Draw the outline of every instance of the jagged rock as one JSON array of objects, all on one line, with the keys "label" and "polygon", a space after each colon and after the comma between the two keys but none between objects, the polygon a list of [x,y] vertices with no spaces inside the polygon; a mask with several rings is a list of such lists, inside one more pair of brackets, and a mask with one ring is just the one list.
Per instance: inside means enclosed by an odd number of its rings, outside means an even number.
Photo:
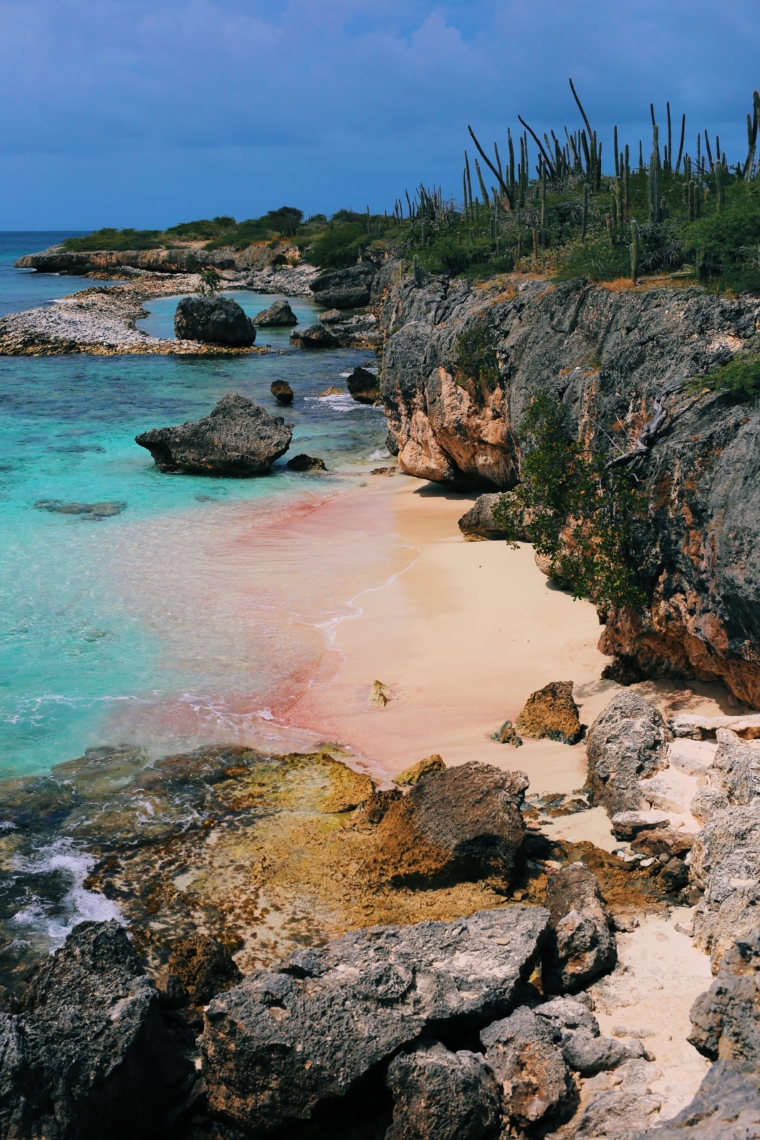
[{"label": "jagged rock", "polygon": [[518,735],[512,721],[507,719],[499,728],[496,732],[492,734],[491,738],[497,740],[501,743],[508,743],[516,747],[522,746],[523,741]]},{"label": "jagged rock", "polygon": [[452,1052],[436,1041],[423,1041],[412,1053],[401,1052],[391,1061],[385,1081],[394,1098],[393,1124],[386,1133],[385,1140],[482,1140],[499,1135],[501,1118],[501,1102],[500,1091],[492,1072],[479,1055],[466,1051]]},{"label": "jagged rock", "polygon": [[369,303],[371,286],[376,272],[375,267],[366,261],[348,268],[324,273],[314,279],[309,285],[317,303],[341,310],[363,307]]},{"label": "jagged rock", "polygon": [[652,820],[637,811],[625,811],[616,813],[611,818],[612,830],[615,838],[622,840],[632,840],[640,833],[655,829],[665,828],[669,826],[669,818],[664,815],[659,820]]},{"label": "jagged rock", "polygon": [[219,344],[232,347],[245,347],[253,345],[257,336],[254,324],[237,302],[228,297],[197,295],[182,298],[177,307],[174,320],[175,335],[177,339]]},{"label": "jagged rock", "polygon": [[294,395],[292,388],[287,381],[277,380],[272,383],[270,387],[270,391],[280,405],[288,406],[293,403]]},{"label": "jagged rock", "polygon": [[327,469],[323,460],[318,457],[312,457],[305,454],[300,454],[287,461],[286,468],[299,472],[314,471],[326,471]]},{"label": "jagged rock", "polygon": [[690,1011],[692,1030],[688,1039],[699,1051],[712,1060],[728,1060],[760,1071],[760,993],[757,986],[760,981],[760,927],[756,927],[749,936],[736,942],[721,961],[718,976],[709,989],[695,1000]]},{"label": "jagged rock", "polygon": [[319,950],[307,949],[286,960],[279,972],[254,971],[237,987],[214,999],[206,1011],[202,1048],[210,1108],[234,1125],[261,1136],[277,1128],[285,1120],[308,1120],[320,1102],[344,1096],[356,1081],[403,1045],[425,1034],[434,1024],[441,1033],[449,1026],[478,1028],[508,1012],[524,980],[530,975],[546,932],[548,917],[545,909],[511,906],[499,910],[483,911],[451,923],[429,922],[406,927],[375,927],[351,933]]},{"label": "jagged rock", "polygon": [[421,777],[426,773],[443,769],[445,765],[440,755],[433,754],[404,770],[394,777],[392,782],[400,787],[405,786],[411,786],[417,783]]},{"label": "jagged rock", "polygon": [[508,1017],[494,1023],[480,1032],[481,1043],[486,1050],[486,1059],[502,1089],[504,1115],[520,1128],[525,1128],[549,1118],[558,1116],[571,1105],[574,1089],[565,1060],[555,1042],[554,1034],[549,1023],[524,1005]]},{"label": "jagged rock", "polygon": [[616,1071],[615,1077],[616,1083],[613,1087],[600,1090],[593,1095],[572,1122],[573,1136],[583,1140],[632,1140],[649,1126],[663,1104],[663,1098],[651,1091],[651,1084],[662,1076],[662,1069],[658,1066],[640,1059],[625,1061]]},{"label": "jagged rock", "polygon": [[729,805],[746,805],[760,794],[760,748],[744,743],[731,729],[719,728],[716,733],[718,747],[710,771],[711,787],[723,792]]},{"label": "jagged rock", "polygon": [[725,792],[720,788],[707,785],[698,789],[691,801],[689,810],[700,822],[704,824],[711,820],[726,809],[729,805],[729,801]]},{"label": "jagged rock", "polygon": [[545,993],[578,992],[595,979],[614,968],[617,960],[615,937],[611,929],[611,919],[601,894],[596,876],[583,865],[571,865],[563,868],[549,878],[545,903],[551,915],[551,934],[544,949],[542,974]]},{"label": "jagged rock", "polygon": [[651,856],[685,857],[694,845],[695,834],[667,827],[641,830],[631,842],[632,850]]},{"label": "jagged rock", "polygon": [[157,993],[145,975],[123,928],[114,921],[104,923],[86,922],[76,926],[63,945],[40,969],[23,996],[17,1015],[0,1014],[0,1135],[18,1140],[99,1140],[104,1136],[127,1140],[137,1136],[165,1136],[167,1121],[187,1097],[195,1078],[192,1065],[183,1059],[159,1016]]},{"label": "jagged rock", "polygon": [[579,1001],[572,998],[563,996],[554,998],[535,1007],[535,1014],[549,1023],[554,1031],[555,1039],[559,1042],[564,1043],[578,1030],[595,1037],[599,1036],[599,1025],[591,1010]]},{"label": "jagged rock", "polygon": [[570,1069],[585,1077],[592,1076],[601,1071],[612,1070],[629,1058],[628,1049],[623,1043],[615,1039],[592,1035],[586,1032],[579,1032],[572,1035],[562,1048],[563,1057]]},{"label": "jagged rock", "polygon": [[274,461],[287,451],[292,437],[292,430],[281,417],[274,417],[245,397],[235,394],[224,396],[206,418],[178,426],[151,430],[136,436],[136,442],[150,451],[160,471],[199,474],[218,474],[247,476],[265,473]]},{"label": "jagged rock", "polygon": [[378,828],[378,870],[393,882],[428,883],[450,881],[494,875],[509,883],[514,875],[518,852],[526,832],[520,808],[529,781],[522,771],[506,772],[478,761],[426,772],[404,797],[390,804]]},{"label": "jagged rock", "polygon": [[498,503],[501,497],[500,493],[486,493],[479,496],[473,505],[458,521],[459,530],[466,536],[477,536],[489,539],[502,540],[506,538],[506,533],[495,521],[493,515],[493,509]]},{"label": "jagged rock", "polygon": [[354,400],[363,404],[372,405],[376,404],[380,401],[377,375],[357,365],[347,380],[347,386],[350,394]]},{"label": "jagged rock", "polygon": [[339,339],[327,328],[322,323],[318,322],[302,330],[297,330],[292,333],[290,339],[291,343],[299,344],[303,347],[314,348],[323,348],[338,347],[340,343]]},{"label": "jagged rock", "polygon": [[339,309],[333,308],[319,314],[319,320],[326,324],[333,324],[342,322],[344,319],[344,314]]},{"label": "jagged rock", "polygon": [[168,962],[169,972],[177,977],[191,1003],[197,1006],[206,1005],[213,997],[237,984],[242,978],[241,972],[230,955],[217,940],[207,935],[195,934],[174,944]]},{"label": "jagged rock", "polygon": [[760,1073],[756,1068],[750,1069],[739,1067],[728,1061],[719,1061],[708,1070],[692,1102],[676,1116],[640,1136],[637,1140],[751,1140],[760,1135]]},{"label": "jagged rock", "polygon": [[262,327],[279,327],[296,325],[298,320],[289,303],[286,299],[277,299],[272,305],[258,313],[253,319],[253,324]]},{"label": "jagged rock", "polygon": [[515,727],[522,735],[534,738],[547,738],[571,745],[577,743],[581,738],[583,731],[578,715],[578,708],[572,697],[573,682],[554,682],[531,694],[516,721]]},{"label": "jagged rock", "polygon": [[697,835],[690,857],[690,877],[693,884],[705,892],[694,916],[695,945],[711,954],[713,968],[717,969],[721,960],[737,938],[748,934],[748,925],[755,925],[755,904],[760,901],[760,801],[756,799],[747,806],[724,809],[709,820]]},{"label": "jagged rock", "polygon": [[636,811],[641,807],[643,798],[638,783],[640,779],[652,776],[667,764],[666,742],[669,734],[662,716],[652,705],[637,694],[630,691],[621,691],[615,695],[590,728],[587,737],[587,758],[588,766],[587,789],[593,803],[603,805],[610,816],[625,811]]}]

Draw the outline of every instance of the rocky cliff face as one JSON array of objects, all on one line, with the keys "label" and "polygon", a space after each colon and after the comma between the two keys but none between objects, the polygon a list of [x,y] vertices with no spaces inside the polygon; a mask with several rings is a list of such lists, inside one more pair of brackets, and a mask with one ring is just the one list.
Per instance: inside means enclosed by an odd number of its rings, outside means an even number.
[{"label": "rocky cliff face", "polygon": [[[539,278],[501,278],[483,285],[427,277],[420,288],[390,263],[380,270],[373,285],[373,305],[387,333],[380,388],[403,469],[419,478],[492,490],[510,488],[520,479],[520,425],[532,397],[547,390],[564,407],[569,431],[579,439],[626,448],[651,416],[653,398],[668,384],[707,371],[741,349],[757,348],[760,300],[719,298],[695,289],[583,289],[578,282],[555,286]],[[645,613],[611,612],[599,647],[643,674],[723,680],[738,697],[760,707],[760,445],[760,412],[755,404],[739,403],[727,394],[696,397],[683,393],[670,401],[668,421],[643,469],[650,492],[649,516],[639,540],[641,572],[653,599]],[[498,375],[482,383],[465,375],[458,365],[460,336],[473,329],[485,329],[498,350]]]}]

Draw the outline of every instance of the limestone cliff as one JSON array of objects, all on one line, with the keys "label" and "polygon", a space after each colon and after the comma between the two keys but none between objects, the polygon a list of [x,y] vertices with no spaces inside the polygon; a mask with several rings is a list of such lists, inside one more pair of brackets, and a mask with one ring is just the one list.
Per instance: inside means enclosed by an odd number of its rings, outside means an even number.
[{"label": "limestone cliff", "polygon": [[[427,276],[418,286],[390,263],[377,273],[372,301],[387,333],[380,389],[403,470],[424,479],[487,490],[510,488],[520,479],[520,425],[530,401],[540,389],[551,393],[565,410],[568,429],[575,437],[625,448],[651,416],[652,400],[669,383],[703,373],[741,349],[757,348],[760,299],[716,297],[696,288],[613,289],[608,287],[582,288],[580,283],[552,284],[538,277],[503,277],[482,285]],[[667,422],[643,470],[650,493],[649,516],[639,536],[640,571],[653,599],[646,613],[611,612],[599,648],[644,674],[723,680],[737,696],[760,708],[760,411],[755,403],[740,403],[728,394],[683,395],[671,400]],[[488,330],[497,350],[498,370],[485,382],[466,376],[459,365],[459,337],[477,327]]]}]

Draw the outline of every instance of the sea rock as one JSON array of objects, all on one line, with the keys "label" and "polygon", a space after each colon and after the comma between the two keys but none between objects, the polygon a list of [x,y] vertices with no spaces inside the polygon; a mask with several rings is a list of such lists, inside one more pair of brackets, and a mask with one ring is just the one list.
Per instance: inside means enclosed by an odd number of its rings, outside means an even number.
[{"label": "sea rock", "polygon": [[413,785],[409,794],[391,803],[378,827],[378,872],[397,883],[440,883],[493,875],[509,883],[513,878],[525,829],[520,807],[529,781],[523,772],[508,772],[480,762],[470,762],[464,765],[428,771]]},{"label": "sea rock", "polygon": [[492,739],[497,740],[501,743],[508,743],[516,747],[522,746],[523,741],[518,735],[516,730],[511,720],[507,719],[502,724],[497,731],[492,734]]},{"label": "sea rock", "polygon": [[318,319],[326,324],[333,324],[342,322],[344,319],[344,315],[340,310],[333,308],[319,314]]},{"label": "sea rock", "polygon": [[660,713],[648,702],[634,692],[624,690],[617,693],[592,725],[587,736],[587,758],[588,766],[587,789],[593,803],[603,805],[610,816],[627,811],[637,811],[642,805],[643,799],[638,780],[652,776],[667,765],[667,748],[668,730]]},{"label": "sea rock", "polygon": [[242,979],[241,972],[230,955],[218,941],[210,936],[197,933],[175,943],[168,960],[169,974],[176,976],[192,1004],[198,1006],[205,1006],[213,997],[239,983]]},{"label": "sea rock", "polygon": [[282,298],[275,301],[272,305],[258,313],[253,319],[253,324],[262,327],[279,327],[296,325],[298,320],[287,300]]},{"label": "sea rock", "polygon": [[549,878],[545,903],[550,913],[551,934],[544,948],[542,977],[545,993],[576,992],[583,989],[592,981],[613,969],[617,960],[616,943],[611,928],[611,918],[601,894],[596,876],[585,866],[576,864],[564,867]]},{"label": "sea rock", "polygon": [[636,1140],[749,1140],[760,1135],[760,1072],[756,1067],[751,1069],[722,1060],[711,1066],[704,1078],[692,1102],[676,1116],[642,1135]]},{"label": "sea rock", "polygon": [[485,1140],[499,1135],[501,1119],[501,1098],[499,1088],[492,1072],[479,1055],[466,1051],[452,1052],[436,1041],[422,1041],[413,1052],[401,1052],[391,1061],[385,1082],[393,1097],[393,1123],[385,1135],[385,1140]]},{"label": "sea rock", "polygon": [[318,457],[312,457],[305,454],[300,454],[287,461],[286,468],[299,472],[316,471],[326,471],[327,469],[323,460]]},{"label": "sea rock", "polygon": [[377,375],[357,365],[347,379],[347,386],[350,394],[355,401],[365,404],[372,405],[380,402],[378,382]]},{"label": "sea rock", "polygon": [[293,403],[294,395],[292,388],[287,381],[277,380],[271,384],[270,390],[279,405],[288,406]]},{"label": "sea rock", "polygon": [[760,993],[757,986],[760,981],[760,927],[756,926],[750,935],[737,941],[721,962],[717,978],[708,990],[694,1001],[690,1014],[692,1025],[689,1041],[704,1055],[713,1060],[731,1061],[738,1065],[750,1066],[756,1071],[760,1071]]},{"label": "sea rock", "polygon": [[124,1140],[137,1136],[164,1136],[172,1113],[186,1100],[195,1078],[193,1066],[182,1057],[159,1016],[157,993],[142,970],[124,929],[115,920],[103,923],[87,922],[77,925],[59,950],[41,966],[21,1002],[17,1015],[0,1014],[0,1134],[22,1140],[44,1137],[54,1140],[98,1140],[105,1135]]},{"label": "sea rock", "polygon": [[256,336],[255,326],[239,304],[230,297],[196,295],[180,299],[175,313],[174,326],[177,339],[219,344],[231,347],[247,347],[254,344]]},{"label": "sea rock", "polygon": [[501,495],[497,493],[486,493],[479,496],[471,508],[462,515],[458,522],[459,530],[466,536],[477,536],[488,539],[501,540],[506,538],[506,533],[495,521],[493,515],[493,509],[499,502]]},{"label": "sea rock", "polygon": [[698,789],[691,801],[689,810],[700,822],[704,824],[711,820],[729,806],[728,795],[720,788],[707,785]]},{"label": "sea rock", "polygon": [[571,745],[577,743],[582,737],[583,729],[578,716],[578,708],[572,697],[573,682],[554,682],[531,694],[515,723],[516,730],[524,736],[535,738],[547,738]]},{"label": "sea rock", "polygon": [[411,786],[417,783],[424,774],[429,772],[442,770],[445,766],[444,762],[439,754],[433,754],[404,770],[394,777],[392,782],[400,787],[405,786]]},{"label": "sea rock", "polygon": [[181,426],[154,429],[137,436],[136,442],[150,451],[159,469],[165,472],[250,476],[267,472],[273,462],[287,451],[292,437],[292,428],[280,417],[274,417],[245,397],[235,394],[229,394],[223,397],[208,416],[198,421],[185,423]]},{"label": "sea rock", "polygon": [[117,515],[126,508],[127,503],[118,501],[93,503],[67,502],[55,499],[36,500],[34,505],[38,509],[53,513],[78,516],[96,521]]},{"label": "sea rock", "polygon": [[560,1050],[555,1043],[554,1034],[549,1022],[524,1005],[505,1019],[497,1021],[480,1032],[480,1040],[486,1051],[486,1059],[502,1089],[504,1115],[518,1128],[527,1128],[559,1114],[570,1105],[574,1089],[566,1063]]},{"label": "sea rock", "polygon": [[308,1120],[321,1102],[344,1096],[357,1080],[407,1043],[428,1033],[434,1024],[441,1033],[449,1026],[477,1028],[508,1013],[523,982],[531,973],[546,932],[548,916],[541,908],[513,906],[481,912],[451,923],[428,922],[406,927],[375,927],[351,933],[321,949],[305,949],[284,962],[279,972],[254,971],[237,987],[214,999],[206,1011],[202,1048],[209,1103],[213,1112],[256,1136],[266,1135],[287,1120]]},{"label": "sea rock", "polygon": [[363,307],[369,303],[371,286],[376,272],[375,268],[370,262],[364,262],[348,268],[324,273],[314,279],[310,284],[310,288],[317,302],[327,307],[342,310]]},{"label": "sea rock", "polygon": [[291,343],[297,344],[309,348],[325,348],[338,347],[340,343],[339,339],[327,328],[322,323],[318,322],[302,330],[297,330],[292,333],[290,339]]}]

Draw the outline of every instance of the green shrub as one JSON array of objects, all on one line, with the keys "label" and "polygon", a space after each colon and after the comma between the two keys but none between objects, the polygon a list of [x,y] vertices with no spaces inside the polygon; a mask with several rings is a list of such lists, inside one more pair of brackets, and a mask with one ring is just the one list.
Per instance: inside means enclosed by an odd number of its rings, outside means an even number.
[{"label": "green shrub", "polygon": [[74,251],[120,251],[153,249],[161,247],[161,231],[151,230],[120,229],[105,227],[84,237],[66,239],[63,244],[66,249]]},{"label": "green shrub", "polygon": [[334,218],[328,226],[312,243],[308,249],[308,259],[310,263],[324,269],[335,269],[344,268],[355,264],[361,251],[371,242],[367,232],[366,218],[361,222],[347,221],[336,224]]},{"label": "green shrub", "polygon": [[760,354],[739,354],[723,366],[713,370],[704,376],[692,379],[688,386],[692,392],[697,393],[706,387],[715,391],[726,391],[735,394],[738,399],[748,401],[756,399],[760,394]]},{"label": "green shrub", "polygon": [[500,370],[499,365],[496,340],[493,330],[488,326],[481,323],[472,327],[461,334],[456,343],[456,354],[457,382],[472,381],[477,388],[492,388],[498,379]]}]

